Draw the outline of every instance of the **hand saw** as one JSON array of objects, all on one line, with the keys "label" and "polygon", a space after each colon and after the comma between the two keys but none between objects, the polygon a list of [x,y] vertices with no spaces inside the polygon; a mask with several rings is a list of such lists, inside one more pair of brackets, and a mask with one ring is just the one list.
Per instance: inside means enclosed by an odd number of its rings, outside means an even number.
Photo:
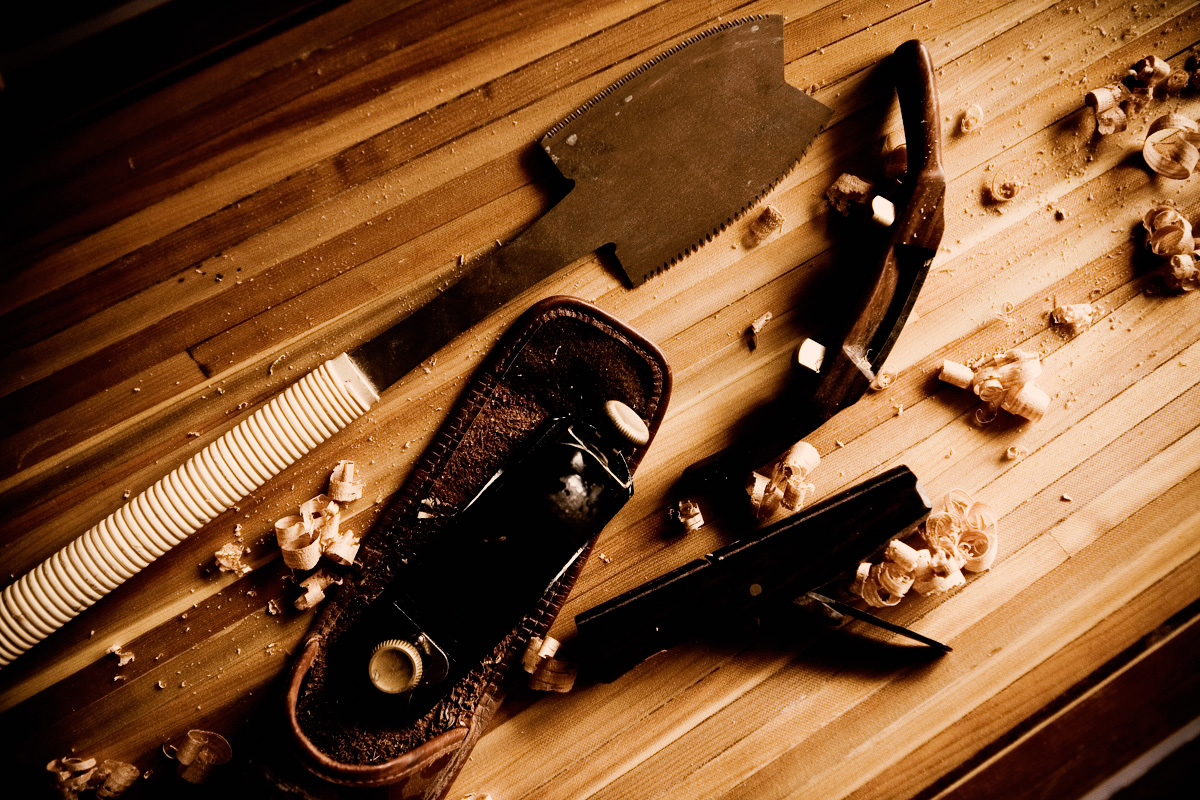
[{"label": "hand saw", "polygon": [[190,459],[8,587],[0,594],[0,665],[8,663],[326,439],[366,412],[384,390],[464,331],[577,258],[609,245],[633,286],[684,258],[738,218],[793,167],[832,112],[784,81],[783,22],[780,16],[757,16],[730,22],[685,40],[613,84],[551,129],[541,141],[542,148],[574,188],[518,237],[482,260],[453,286],[373,340],[318,367]]}]

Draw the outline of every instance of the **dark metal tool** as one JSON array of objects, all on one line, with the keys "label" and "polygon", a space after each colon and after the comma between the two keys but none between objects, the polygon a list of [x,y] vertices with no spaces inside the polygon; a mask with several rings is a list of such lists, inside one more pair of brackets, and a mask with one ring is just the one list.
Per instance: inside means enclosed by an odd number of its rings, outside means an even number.
[{"label": "dark metal tool", "polygon": [[575,617],[578,636],[571,643],[570,655],[590,677],[608,682],[653,654],[779,606],[853,572],[858,564],[925,517],[930,501],[910,469],[900,466],[672,571]]},{"label": "dark metal tool", "polygon": [[803,387],[808,396],[789,396],[786,410],[772,416],[781,423],[770,428],[768,437],[748,438],[688,468],[680,482],[679,492],[691,496],[723,491],[733,485],[739,492],[747,474],[770,460],[787,446],[809,434],[842,409],[856,402],[869,387],[901,332],[920,291],[943,235],[945,180],[941,158],[940,114],[931,58],[924,44],[913,39],[898,47],[885,67],[895,80],[907,146],[907,171],[896,198],[898,215],[875,269],[863,276],[861,301],[850,311],[855,320],[839,347],[829,348],[806,339],[800,353],[814,353],[815,357],[803,359],[803,366],[814,373]]},{"label": "dark metal tool", "polygon": [[76,539],[68,548],[105,555],[86,576],[66,567],[66,547],[5,589],[0,600],[0,665],[6,664],[366,411],[384,390],[464,331],[577,258],[610,245],[633,286],[684,258],[745,212],[795,165],[829,116],[830,110],[785,81],[782,16],[757,16],[730,22],[687,39],[610,86],[551,130],[540,144],[574,188],[520,236],[472,266],[453,286],[376,338],[321,365],[181,466]]}]

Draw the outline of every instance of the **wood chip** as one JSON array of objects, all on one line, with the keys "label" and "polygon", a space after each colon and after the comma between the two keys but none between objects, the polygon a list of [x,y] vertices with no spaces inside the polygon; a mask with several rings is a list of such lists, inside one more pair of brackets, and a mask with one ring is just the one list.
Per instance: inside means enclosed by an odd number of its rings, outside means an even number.
[{"label": "wood chip", "polygon": [[106,650],[106,654],[111,654],[117,657],[119,667],[123,667],[135,660],[134,652],[123,649],[123,645],[115,644]]},{"label": "wood chip", "polygon": [[752,322],[747,330],[750,349],[753,350],[757,348],[758,342],[758,336],[761,331],[773,317],[773,312],[767,311],[754,320]]},{"label": "wood chip", "polygon": [[781,229],[785,219],[784,215],[773,205],[768,205],[750,224],[748,230],[752,247]]},{"label": "wood chip", "polygon": [[1096,308],[1090,303],[1084,302],[1057,306],[1051,314],[1051,319],[1054,324],[1064,326],[1068,329],[1072,336],[1077,335],[1091,325],[1096,315]]},{"label": "wood chip", "polygon": [[704,525],[705,521],[699,505],[695,500],[685,499],[679,501],[672,511],[671,515],[685,531],[692,531],[697,530]]},{"label": "wood chip", "polygon": [[856,207],[862,207],[868,205],[875,193],[873,184],[861,178],[844,172],[826,191],[826,197],[830,205],[841,214],[848,215]]},{"label": "wood chip", "polygon": [[244,563],[243,558],[247,551],[241,545],[231,542],[224,545],[216,551],[215,556],[216,562],[220,571],[233,572],[240,575],[244,575],[251,571],[251,567]]},{"label": "wood chip", "polygon": [[983,112],[981,107],[974,103],[965,108],[960,117],[959,127],[961,133],[967,134],[977,129],[981,126],[983,118]]}]

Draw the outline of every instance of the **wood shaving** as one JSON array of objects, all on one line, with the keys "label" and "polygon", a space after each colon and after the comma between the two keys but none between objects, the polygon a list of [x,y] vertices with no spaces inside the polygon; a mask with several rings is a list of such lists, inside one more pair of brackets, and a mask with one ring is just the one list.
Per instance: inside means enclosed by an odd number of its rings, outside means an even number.
[{"label": "wood shaving", "polygon": [[325,591],[332,585],[342,584],[342,578],[324,569],[315,572],[300,582],[300,586],[304,589],[304,593],[294,601],[294,605],[297,610],[304,611],[314,607],[325,599]]},{"label": "wood shaving", "polygon": [[670,516],[686,531],[692,531],[697,530],[704,525],[705,521],[699,505],[695,500],[685,499],[678,502],[676,506],[670,510]]},{"label": "wood shaving", "polygon": [[184,736],[164,744],[162,750],[167,757],[178,762],[177,773],[183,780],[195,784],[203,783],[209,780],[215,768],[229,761],[233,757],[232,749],[227,740],[219,734],[198,729],[188,730]]},{"label": "wood shaving", "polygon": [[328,494],[337,503],[347,503],[361,498],[363,494],[365,483],[357,474],[357,464],[352,461],[339,461],[330,476]]},{"label": "wood shaving", "polygon": [[993,176],[987,188],[988,194],[991,200],[996,203],[1006,203],[1016,198],[1026,184],[1005,171],[998,171]]},{"label": "wood shaving", "polygon": [[298,515],[285,516],[274,523],[276,538],[286,565],[294,569],[309,570],[315,567],[323,555],[336,565],[347,566],[353,564],[360,546],[361,536],[349,530],[340,530],[341,505],[362,498],[365,485],[354,461],[339,461],[331,473],[329,480],[329,494],[318,495],[301,504]]},{"label": "wood shaving", "polygon": [[802,441],[795,444],[771,463],[751,473],[747,480],[747,489],[752,509],[759,520],[767,520],[782,511],[784,517],[801,509],[809,495],[815,491],[815,485],[806,482],[809,473],[820,464],[820,456],[816,449],[807,442]]},{"label": "wood shaving", "polygon": [[1200,288],[1200,269],[1194,256],[1188,254],[1171,256],[1164,274],[1164,282],[1172,291],[1181,292],[1189,292]]},{"label": "wood shaving", "polygon": [[868,386],[873,391],[882,391],[888,389],[895,381],[894,373],[880,372],[875,377]]},{"label": "wood shaving", "polygon": [[1153,207],[1143,217],[1143,227],[1146,232],[1146,247],[1156,255],[1167,257],[1192,252],[1196,246],[1191,223],[1173,206],[1164,204]]},{"label": "wood shaving", "polygon": [[920,549],[899,539],[889,542],[879,563],[860,563],[850,588],[871,607],[885,607],[897,605],[910,590],[923,595],[943,594],[966,583],[963,571],[983,572],[994,564],[998,546],[996,517],[991,508],[960,489],[955,489],[938,499],[918,535],[926,546]]},{"label": "wood shaving", "polygon": [[1093,322],[1097,313],[1095,307],[1090,303],[1084,302],[1057,306],[1051,314],[1051,319],[1054,324],[1065,326],[1072,336],[1077,335],[1090,326]]},{"label": "wood shaving", "polygon": [[215,552],[215,559],[220,571],[225,572],[233,572],[239,575],[244,575],[251,571],[251,567],[243,562],[243,557],[247,552],[240,544],[230,542],[224,545]]},{"label": "wood shaving", "polygon": [[135,654],[131,651],[125,650],[121,644],[113,644],[106,652],[106,654],[111,654],[116,656],[118,660],[118,667],[124,667],[135,660]]},{"label": "wood shaving", "polygon": [[1160,87],[1165,88],[1165,84],[1171,73],[1171,67],[1167,61],[1156,55],[1150,55],[1136,62],[1130,69],[1126,79],[1126,83],[1134,93],[1143,92],[1152,97],[1161,93]]},{"label": "wood shaving", "polygon": [[134,764],[107,759],[97,765],[96,758],[80,758],[68,757],[53,760],[46,765],[46,769],[54,775],[59,795],[67,800],[76,800],[82,792],[91,790],[96,798],[120,798],[141,776],[141,772]]},{"label": "wood shaving", "polygon": [[1163,116],[1154,121],[1148,130],[1142,152],[1147,165],[1158,174],[1171,179],[1188,179],[1200,161],[1200,124],[1182,115],[1172,113]]},{"label": "wood shaving", "polygon": [[977,104],[972,103],[962,113],[960,118],[959,127],[961,133],[967,134],[979,128],[982,124],[983,114],[982,108]]},{"label": "wood shaving", "polygon": [[773,312],[767,311],[753,321],[747,330],[747,334],[749,342],[749,346],[751,350],[756,349],[758,344],[758,336],[761,331],[773,317]]},{"label": "wood shaving", "polygon": [[756,245],[774,233],[781,229],[785,219],[784,215],[774,205],[768,205],[750,224],[748,230],[751,246]]},{"label": "wood shaving", "polygon": [[522,666],[527,673],[534,674],[542,661],[552,657],[557,653],[560,643],[556,638],[548,636],[544,637],[532,636],[529,641],[522,657]]},{"label": "wood shaving", "polygon": [[578,671],[576,666],[564,660],[551,657],[541,660],[528,682],[529,688],[536,691],[564,693],[572,691]]},{"label": "wood shaving", "polygon": [[1146,246],[1153,253],[1166,259],[1162,272],[1163,281],[1167,288],[1174,292],[1188,292],[1200,288],[1200,271],[1197,266],[1200,255],[1197,251],[1192,225],[1177,209],[1169,205],[1159,205],[1151,209],[1143,216],[1143,226],[1146,231]]},{"label": "wood shaving", "polygon": [[984,404],[975,414],[976,421],[983,425],[995,420],[998,408],[1034,422],[1041,419],[1049,405],[1050,398],[1034,381],[1042,372],[1040,356],[1016,348],[983,361],[976,369],[945,359],[940,375],[940,380],[962,388],[970,388]]},{"label": "wood shaving", "polygon": [[1005,458],[1011,461],[1016,460],[1026,455],[1027,451],[1022,447],[1018,445],[1012,445],[1005,450]]}]

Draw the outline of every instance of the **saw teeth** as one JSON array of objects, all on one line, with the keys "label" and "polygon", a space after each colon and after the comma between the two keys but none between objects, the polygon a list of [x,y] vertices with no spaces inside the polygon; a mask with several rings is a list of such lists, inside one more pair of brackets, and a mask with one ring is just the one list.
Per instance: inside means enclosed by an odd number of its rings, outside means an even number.
[{"label": "saw teeth", "polygon": [[711,242],[719,235],[725,231],[746,215],[750,210],[755,208],[794,171],[800,162],[800,158],[796,158],[784,172],[750,201],[725,221],[703,236],[699,241],[673,256],[655,269],[643,274],[642,283],[665,272],[676,264],[681,262],[688,256],[697,252],[706,244]]},{"label": "saw teeth", "polygon": [[592,107],[606,98],[625,84],[659,63],[694,43],[721,32],[747,23],[765,20],[769,15],[755,14],[722,23],[690,37],[678,43],[624,76],[594,96],[572,112],[554,126],[543,136],[542,144],[548,151],[548,142],[564,128]]}]

